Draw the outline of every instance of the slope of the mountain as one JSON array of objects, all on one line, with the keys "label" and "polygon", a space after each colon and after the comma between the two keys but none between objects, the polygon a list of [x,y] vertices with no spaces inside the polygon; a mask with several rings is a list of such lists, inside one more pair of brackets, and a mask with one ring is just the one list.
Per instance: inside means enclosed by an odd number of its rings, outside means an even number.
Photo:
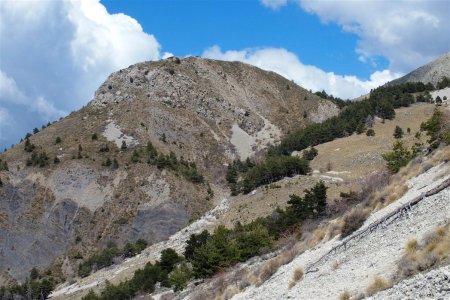
[{"label": "slope of the mountain", "polygon": [[[45,268],[53,263],[53,275],[63,278],[70,278],[76,270],[76,260],[85,257],[97,249],[115,245],[121,246],[126,242],[142,238],[151,243],[164,240],[217,204],[221,200],[226,164],[235,159],[256,155],[268,145],[276,143],[284,133],[311,122],[318,122],[338,113],[338,108],[331,102],[318,97],[280,76],[242,63],[214,61],[191,57],[184,59],[173,58],[155,62],[140,63],[112,74],[97,91],[94,98],[86,107],[51,125],[2,154],[0,158],[8,163],[9,170],[0,171],[0,246],[0,283],[12,279],[23,280],[32,267]],[[151,164],[147,163],[155,148],[158,154]]]},{"label": "slope of the mountain", "polygon": [[[397,264],[405,250],[406,245],[411,239],[424,238],[438,226],[445,226],[449,221],[450,209],[447,204],[450,197],[450,187],[426,198],[425,193],[446,182],[450,182],[450,162],[432,168],[423,174],[408,181],[409,189],[404,196],[392,204],[372,214],[362,227],[353,234],[356,238],[351,237],[342,240],[335,238],[324,242],[296,257],[289,263],[283,266],[265,282],[259,286],[250,286],[242,292],[237,294],[233,299],[337,299],[347,289],[349,296],[360,298],[365,292],[378,276],[387,284],[395,276]],[[294,276],[295,270],[300,268],[305,271],[303,277],[293,285],[288,285]],[[423,196],[422,200],[415,206],[407,206],[410,201]],[[367,230],[371,225],[380,221],[380,225]],[[402,207],[407,209],[398,209]]]},{"label": "slope of the mountain", "polygon": [[[395,140],[392,134],[395,126],[411,129],[411,134],[406,134],[403,140],[407,145],[424,142],[428,139],[424,134],[418,139],[414,133],[419,131],[419,124],[430,118],[435,108],[433,104],[418,103],[406,108],[396,109],[396,119],[386,121],[376,118],[373,128],[377,134],[373,137],[356,134],[316,146],[320,154],[310,163],[314,171],[312,175],[301,175],[281,180],[265,187],[260,187],[251,193],[234,197],[223,195],[220,205],[189,226],[173,235],[170,239],[151,246],[139,255],[107,269],[103,269],[85,278],[78,279],[73,283],[66,283],[58,287],[53,294],[54,299],[79,299],[91,289],[98,292],[105,288],[106,279],[115,284],[130,279],[136,270],[142,268],[145,264],[159,259],[161,250],[170,247],[182,254],[186,241],[192,233],[198,233],[205,229],[211,230],[222,223],[231,228],[236,221],[247,223],[259,217],[271,214],[276,207],[286,207],[290,194],[303,195],[304,188],[310,188],[319,180],[324,180],[328,188],[327,193],[331,205],[341,192],[356,191],[366,185],[377,184],[377,176],[388,177],[387,172],[380,172],[386,163],[380,159],[380,153],[386,152]],[[267,260],[280,254],[276,251],[261,257],[257,257],[222,272],[213,278],[205,280],[204,284],[194,285],[182,292],[173,294],[169,289],[161,291],[168,297],[198,299],[210,299],[220,298],[227,290],[231,291],[243,283],[256,285],[258,275],[251,275],[255,268],[265,269],[264,264],[270,265]],[[323,238],[339,230],[339,219],[324,222],[330,227],[328,233],[323,231],[317,234]],[[403,184],[397,182],[398,186],[390,190],[386,197],[390,202],[398,192],[397,188],[403,188]],[[286,277],[286,289],[295,265],[290,265]],[[316,236],[316,233],[309,233],[307,228],[301,237]],[[415,190],[425,187],[414,180]],[[315,251],[311,259],[319,258],[321,251]],[[423,168],[430,168],[430,162],[424,161]],[[437,174],[443,173],[436,168],[429,171]],[[327,169],[329,161],[333,162],[331,171]],[[447,164],[444,173],[449,169]],[[262,291],[261,298],[266,294]]]},{"label": "slope of the mountain", "polygon": [[400,78],[394,80],[388,83],[388,85],[394,85],[409,82],[421,82],[425,84],[430,83],[436,86],[437,83],[445,77],[450,77],[450,51],[449,53],[444,54],[433,61],[411,72]]},{"label": "slope of the mountain", "polygon": [[[416,69],[405,75],[401,77],[384,84],[389,86],[401,84],[409,82],[421,82],[425,84],[431,83],[435,86],[445,77],[450,78],[450,52],[449,52],[442,55],[433,61]],[[370,97],[370,92],[353,99],[351,101],[359,101]],[[436,95],[433,95],[433,101],[436,97]]]}]

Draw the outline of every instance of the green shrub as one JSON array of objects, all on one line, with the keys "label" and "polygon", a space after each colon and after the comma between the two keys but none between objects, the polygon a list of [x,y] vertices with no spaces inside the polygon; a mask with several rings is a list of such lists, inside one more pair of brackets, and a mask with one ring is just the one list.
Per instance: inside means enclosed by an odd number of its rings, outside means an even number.
[{"label": "green shrub", "polygon": [[211,236],[207,230],[203,230],[200,234],[191,234],[189,239],[186,243],[184,254],[185,258],[189,260],[193,258],[194,253],[197,248],[205,244],[206,244],[207,241],[211,239]]},{"label": "green shrub", "polygon": [[425,122],[421,124],[421,130],[425,130],[427,134],[430,138],[428,143],[433,144],[437,147],[440,142],[444,142],[446,145],[450,145],[450,122],[445,121],[444,113],[436,108],[431,118]]},{"label": "green shrub", "polygon": [[168,248],[161,251],[161,256],[159,264],[163,270],[167,273],[171,272],[175,266],[177,264],[182,261],[182,257],[177,254],[176,251],[170,248]]},{"label": "green shrub", "polygon": [[240,188],[243,193],[248,193],[259,186],[272,183],[272,182],[277,181],[285,177],[289,177],[300,174],[306,174],[311,171],[307,160],[301,158],[290,156],[277,156],[275,157],[269,157],[265,160],[257,164],[252,168],[243,174],[243,178],[239,183]]},{"label": "green shrub", "polygon": [[396,173],[398,172],[400,168],[407,165],[409,161],[411,161],[415,156],[414,152],[408,150],[401,141],[396,141],[393,146],[393,151],[386,153],[382,154],[383,159],[387,162],[387,167],[391,172]]},{"label": "green shrub", "polygon": [[302,154],[303,159],[309,160],[310,161],[314,159],[318,154],[318,150],[316,148],[312,147],[310,147],[310,148],[303,151],[303,156]]},{"label": "green shrub", "polygon": [[24,149],[27,152],[33,152],[36,147],[35,146],[35,145],[30,142],[28,135],[27,136],[25,140]]},{"label": "green shrub", "polygon": [[27,159],[26,164],[28,166],[38,166],[42,168],[43,167],[47,166],[48,164],[49,159],[46,153],[47,152],[42,152],[39,154],[35,151],[34,150],[31,154],[30,158]]},{"label": "green shrub", "polygon": [[404,133],[402,128],[398,126],[396,126],[394,132],[393,137],[394,135],[394,138],[398,139],[402,138]]},{"label": "green shrub", "polygon": [[375,131],[374,130],[370,128],[370,129],[367,130],[366,133],[367,136],[375,136]]},{"label": "green shrub", "polygon": [[193,277],[193,273],[192,268],[188,263],[184,262],[179,265],[170,273],[169,278],[170,285],[172,286],[174,291],[177,292],[182,290],[186,287],[189,280]]}]

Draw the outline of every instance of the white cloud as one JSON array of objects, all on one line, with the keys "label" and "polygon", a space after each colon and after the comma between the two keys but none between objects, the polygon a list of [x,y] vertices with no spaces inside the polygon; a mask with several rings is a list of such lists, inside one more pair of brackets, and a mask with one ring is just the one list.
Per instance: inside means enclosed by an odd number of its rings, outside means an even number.
[{"label": "white cloud", "polygon": [[111,15],[107,12],[105,7],[97,1],[73,0],[68,2],[67,9],[68,18],[73,25],[75,30],[74,36],[70,44],[73,57],[74,63],[79,65],[84,72],[89,72],[107,69],[116,70],[137,62],[145,60],[156,59],[160,57],[160,46],[155,37],[144,32],[141,26],[135,19],[123,14],[115,14]]},{"label": "white cloud", "polygon": [[3,131],[10,129],[14,123],[14,122],[7,109],[0,107],[0,141],[5,140],[5,132]]},{"label": "white cloud", "polygon": [[314,66],[303,64],[294,53],[290,52],[285,49],[279,48],[246,49],[238,51],[230,50],[223,53],[217,45],[205,50],[202,56],[208,58],[232,61],[239,61],[254,65],[263,69],[273,71],[287,78],[292,80],[304,88],[316,91],[325,90],[326,92],[345,99],[350,98],[354,98],[367,93],[372,89],[400,76],[401,74],[389,72],[389,70],[377,71],[370,76],[370,80],[360,80],[356,76],[338,75],[332,72],[326,72]]},{"label": "white cloud", "polygon": [[11,133],[10,142],[16,141],[23,133],[64,113],[78,108],[89,101],[98,87],[111,72],[141,61],[161,59],[160,45],[154,36],[144,32],[141,26],[135,19],[123,14],[110,14],[98,0],[63,0],[59,1],[19,0],[1,0],[0,5],[0,42],[1,46],[0,69],[0,102],[13,118],[25,120],[15,128],[16,134]]},{"label": "white cloud", "polygon": [[405,0],[389,1],[385,0],[377,1],[356,0],[352,1],[323,1],[299,0],[300,6],[307,11],[318,15],[323,22],[334,22],[338,24],[346,31],[357,34],[360,38],[356,50],[360,56],[360,61],[370,62],[377,56],[384,56],[390,63],[389,69],[398,72],[408,72],[434,59],[438,56],[450,50],[450,2],[446,0]]},{"label": "white cloud", "polygon": [[67,113],[63,111],[56,108],[53,103],[51,103],[41,96],[38,96],[32,103],[32,110],[43,116],[44,119],[49,120],[55,119],[63,116],[67,114]]},{"label": "white cloud", "polygon": [[280,8],[286,5],[288,1],[289,0],[260,0],[263,5],[270,8],[275,10]]},{"label": "white cloud", "polygon": [[15,80],[9,77],[6,73],[1,70],[0,71],[0,102],[3,101],[10,101],[18,103],[25,104],[26,102],[26,96],[19,89]]}]

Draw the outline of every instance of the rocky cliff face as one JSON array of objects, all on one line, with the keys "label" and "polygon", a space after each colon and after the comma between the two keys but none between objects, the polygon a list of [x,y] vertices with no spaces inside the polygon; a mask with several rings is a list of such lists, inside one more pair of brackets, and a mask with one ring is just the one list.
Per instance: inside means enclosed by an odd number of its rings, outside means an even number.
[{"label": "rocky cliff face", "polygon": [[[8,163],[9,171],[1,171],[0,206],[0,283],[13,278],[22,280],[33,266],[43,268],[53,264],[53,272],[69,278],[76,265],[76,257],[85,256],[99,248],[116,245],[142,238],[152,243],[164,240],[215,205],[224,191],[224,176],[227,164],[235,159],[256,156],[269,145],[277,142],[281,136],[291,129],[335,115],[339,110],[333,103],[319,98],[278,75],[240,63],[205,60],[191,57],[184,59],[173,58],[156,62],[141,63],[112,74],[98,90],[93,100],[84,108],[55,123],[29,138],[38,156],[45,152],[47,157],[42,166],[27,166],[27,160],[31,163],[31,153],[24,150],[24,141],[2,154],[0,158]],[[203,182],[196,182],[170,168],[147,163],[149,153],[146,146],[149,141],[159,153],[168,155],[191,166],[195,163],[197,171],[205,177]]]}]

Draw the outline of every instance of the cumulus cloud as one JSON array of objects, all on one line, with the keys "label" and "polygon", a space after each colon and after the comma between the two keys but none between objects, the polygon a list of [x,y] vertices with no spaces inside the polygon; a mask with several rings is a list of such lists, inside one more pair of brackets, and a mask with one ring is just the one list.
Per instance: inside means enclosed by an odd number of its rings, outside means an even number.
[{"label": "cumulus cloud", "polygon": [[303,64],[295,54],[282,48],[270,48],[248,49],[237,51],[232,50],[224,52],[216,45],[204,51],[203,57],[231,61],[239,61],[254,65],[263,69],[273,71],[295,82],[306,89],[310,89],[314,91],[323,90],[334,95],[345,99],[350,98],[354,98],[367,93],[372,89],[402,75],[388,70],[377,71],[372,74],[369,80],[360,80],[356,76],[346,75],[338,75],[332,72],[326,72],[314,66]]},{"label": "cumulus cloud", "polygon": [[288,1],[286,0],[261,0],[261,3],[265,6],[275,10],[280,8],[286,5]]},{"label": "cumulus cloud", "polygon": [[388,59],[390,63],[389,69],[398,72],[408,72],[434,59],[438,56],[450,50],[450,2],[445,0],[436,0],[430,1],[426,0],[368,1],[363,0],[345,1],[325,1],[299,0],[300,6],[305,10],[320,17],[323,22],[333,22],[339,24],[345,31],[354,33],[359,36],[356,52],[360,55],[360,61],[371,62],[378,56],[382,56]]},{"label": "cumulus cloud", "polygon": [[0,69],[0,101],[10,101],[19,103],[24,104],[26,104],[26,96],[22,93],[24,92],[20,91],[15,80],[11,78],[4,72]]},{"label": "cumulus cloud", "polygon": [[[22,120],[15,129],[16,133],[7,138],[11,142],[15,141],[25,132],[65,113],[78,108],[89,101],[97,88],[111,72],[141,61],[160,59],[161,46],[153,35],[145,33],[140,25],[135,19],[123,14],[110,14],[98,0],[27,1],[3,0],[0,4],[0,43],[2,48],[0,63],[0,103],[3,107],[4,116],[6,109],[12,118]],[[3,121],[0,126],[5,126]]]},{"label": "cumulus cloud", "polygon": [[[7,140],[5,135],[6,131],[11,129],[15,122],[14,122],[12,117],[10,115],[8,110],[0,106],[0,142]],[[0,150],[1,151],[4,149]]]}]

